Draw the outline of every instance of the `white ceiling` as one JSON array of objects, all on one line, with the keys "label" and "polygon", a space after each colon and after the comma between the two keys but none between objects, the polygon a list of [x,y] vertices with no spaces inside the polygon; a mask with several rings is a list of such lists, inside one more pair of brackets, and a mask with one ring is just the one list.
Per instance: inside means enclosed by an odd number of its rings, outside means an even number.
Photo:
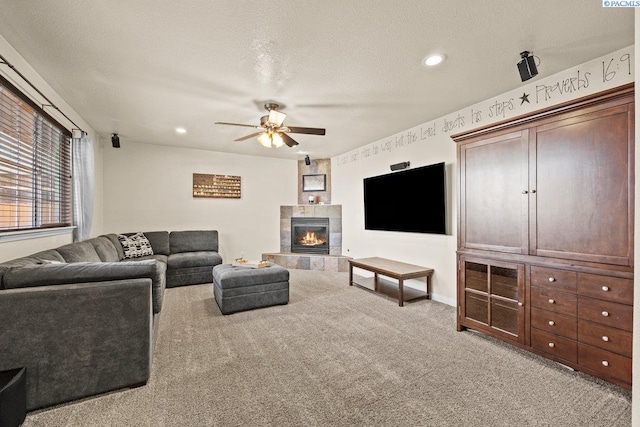
[{"label": "white ceiling", "polygon": [[[283,0],[258,1],[236,0],[29,0],[0,0],[0,33],[85,121],[104,138],[117,131],[122,145],[139,142],[300,160],[307,153],[314,158],[332,157],[521,86],[516,66],[521,51],[528,50],[540,58],[538,79],[634,44],[634,8],[603,8],[601,0],[502,0],[480,1],[458,0],[403,0],[317,1]],[[290,134],[301,144],[294,148],[266,149],[253,139],[242,142],[232,141],[254,131],[248,128],[214,125],[215,120],[259,125],[265,99],[280,102],[288,115],[285,125],[326,128],[326,136]],[[432,70],[421,66],[421,60],[431,52],[445,52],[448,60]],[[174,130],[178,125],[187,129],[187,135],[177,135]]]}]

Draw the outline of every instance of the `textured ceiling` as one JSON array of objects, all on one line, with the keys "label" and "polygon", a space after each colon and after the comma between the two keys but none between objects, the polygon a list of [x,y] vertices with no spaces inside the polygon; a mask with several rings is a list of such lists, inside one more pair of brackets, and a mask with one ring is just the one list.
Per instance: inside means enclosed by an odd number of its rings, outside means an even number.
[{"label": "textured ceiling", "polygon": [[[107,139],[112,132],[119,132],[122,145],[138,142],[265,156],[298,159],[307,153],[316,158],[332,157],[523,85],[516,69],[520,51],[529,50],[541,59],[538,79],[634,44],[634,8],[604,8],[599,0],[539,0],[445,1],[411,0],[394,1],[362,0],[356,2],[328,0],[318,2],[294,0],[249,1],[161,0],[0,0],[0,33],[95,131]],[[215,120],[259,125],[266,99],[284,103],[288,126],[326,127],[326,136],[290,134],[301,144],[295,148],[266,149],[252,139],[242,142],[232,141],[254,131],[248,128],[214,125]],[[432,70],[421,66],[421,61],[429,52],[445,52],[448,60]],[[177,135],[174,130],[178,125],[187,129],[187,135]]]}]

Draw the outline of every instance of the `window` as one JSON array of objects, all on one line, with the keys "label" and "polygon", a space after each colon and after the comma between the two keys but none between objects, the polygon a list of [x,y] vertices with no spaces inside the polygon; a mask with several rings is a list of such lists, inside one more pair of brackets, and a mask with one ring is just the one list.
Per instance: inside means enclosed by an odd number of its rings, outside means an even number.
[{"label": "window", "polygon": [[67,226],[71,225],[72,208],[71,201],[71,136],[68,131],[6,81],[0,78],[0,232]]}]

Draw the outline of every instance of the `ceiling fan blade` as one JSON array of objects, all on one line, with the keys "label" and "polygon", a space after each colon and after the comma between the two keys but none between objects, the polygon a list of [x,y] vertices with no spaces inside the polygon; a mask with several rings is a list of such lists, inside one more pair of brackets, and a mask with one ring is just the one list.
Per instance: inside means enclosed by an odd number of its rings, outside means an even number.
[{"label": "ceiling fan blade", "polygon": [[285,133],[280,133],[281,136],[284,142],[287,146],[292,147],[299,144],[299,143],[294,140],[289,136]]},{"label": "ceiling fan blade", "polygon": [[226,122],[215,122],[215,124],[218,124],[236,126],[247,127],[260,129],[260,127],[255,125],[242,124]]},{"label": "ceiling fan blade", "polygon": [[263,132],[256,132],[234,140],[235,141],[243,141],[251,138],[256,137],[262,133]]},{"label": "ceiling fan blade", "polygon": [[287,126],[287,127],[291,133],[309,134],[316,135],[325,135],[327,131],[323,128],[315,128],[301,127],[297,127]]}]

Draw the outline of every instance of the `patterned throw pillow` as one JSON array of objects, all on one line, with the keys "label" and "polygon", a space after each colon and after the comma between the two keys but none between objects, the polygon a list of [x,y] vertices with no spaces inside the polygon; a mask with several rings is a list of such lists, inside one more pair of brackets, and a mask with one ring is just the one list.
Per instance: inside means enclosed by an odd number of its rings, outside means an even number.
[{"label": "patterned throw pillow", "polygon": [[153,250],[149,241],[141,231],[131,236],[119,235],[117,236],[123,248],[124,254],[124,258],[127,259],[136,258],[151,255],[153,255]]}]

